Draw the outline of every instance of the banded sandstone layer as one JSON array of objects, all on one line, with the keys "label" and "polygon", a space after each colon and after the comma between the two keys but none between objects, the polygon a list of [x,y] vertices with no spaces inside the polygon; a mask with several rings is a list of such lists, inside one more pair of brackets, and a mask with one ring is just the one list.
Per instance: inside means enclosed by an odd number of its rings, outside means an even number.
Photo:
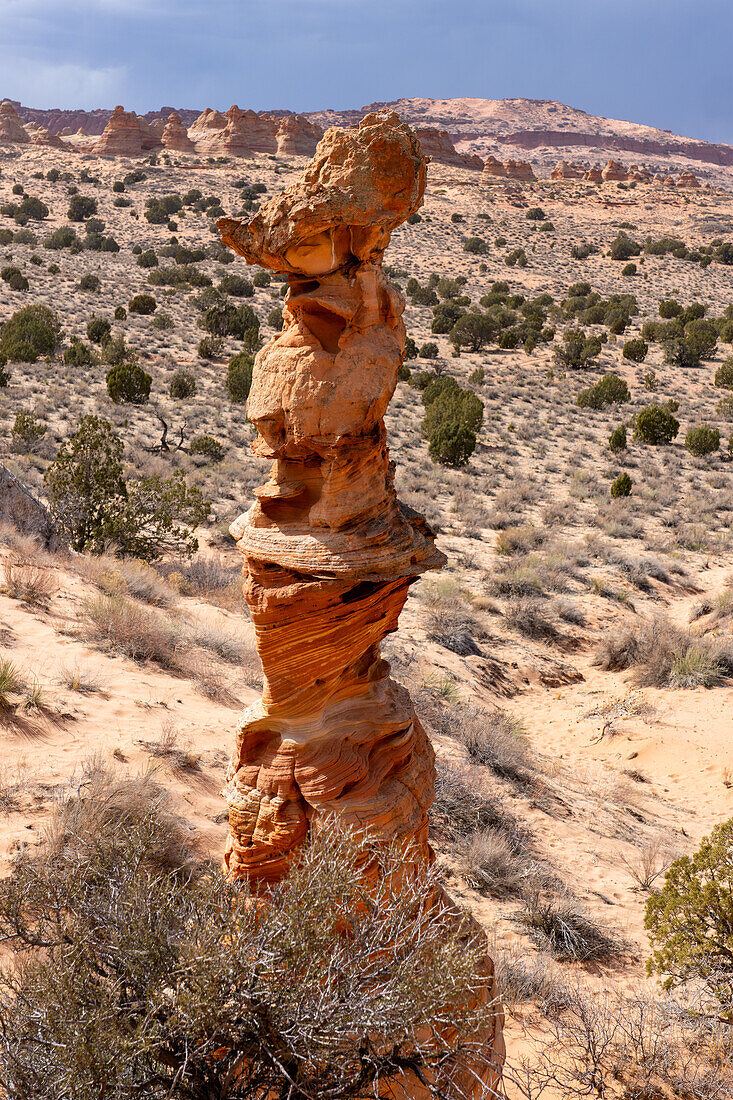
[{"label": "banded sandstone layer", "polygon": [[[435,780],[433,751],[406,690],[394,681],[380,653],[380,641],[395,629],[410,586],[426,570],[439,568],[444,560],[424,519],[397,502],[383,418],[395,388],[405,346],[404,301],[384,275],[381,262],[392,231],[422,204],[427,165],[414,134],[392,112],[367,116],[355,130],[329,129],[300,180],[271,200],[247,223],[225,218],[217,222],[224,242],[248,260],[284,274],[289,282],[282,330],[257,355],[247,413],[259,432],[253,451],[274,461],[269,481],[256,491],[257,502],[230,528],[245,558],[245,595],[253,621],[264,675],[263,698],[244,712],[228,777],[230,831],[224,864],[230,874],[270,883],[281,877],[308,833],[324,827],[335,812],[347,825],[404,845],[406,864],[433,859],[426,833]],[[498,1084],[503,1051],[500,1011],[496,1008],[485,1041],[488,1063],[469,1085],[463,1080],[457,1095],[472,1096]],[[485,998],[495,1004],[493,970],[488,963]]]}]

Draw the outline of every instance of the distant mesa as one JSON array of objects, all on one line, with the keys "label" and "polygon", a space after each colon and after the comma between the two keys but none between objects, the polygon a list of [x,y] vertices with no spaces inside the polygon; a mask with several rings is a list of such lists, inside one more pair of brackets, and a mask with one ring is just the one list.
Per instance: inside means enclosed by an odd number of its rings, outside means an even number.
[{"label": "distant mesa", "polygon": [[0,144],[28,144],[30,139],[12,103],[8,100],[3,100],[0,104]]},{"label": "distant mesa", "polygon": [[431,128],[419,128],[415,132],[424,154],[432,160],[452,166],[481,171],[484,165],[482,159],[476,155],[460,153],[456,149],[448,131]]},{"label": "distant mesa", "polygon": [[128,156],[133,157],[147,154],[160,145],[160,140],[148,123],[133,112],[126,112],[122,106],[118,105],[109,120],[101,136],[94,146],[94,152],[100,155],[113,156]]}]

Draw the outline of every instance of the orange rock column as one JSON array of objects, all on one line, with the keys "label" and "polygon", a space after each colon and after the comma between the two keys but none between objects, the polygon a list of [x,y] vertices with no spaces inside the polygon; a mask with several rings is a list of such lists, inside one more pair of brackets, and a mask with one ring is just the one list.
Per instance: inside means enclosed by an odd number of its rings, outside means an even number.
[{"label": "orange rock column", "polygon": [[[425,521],[396,500],[383,417],[394,391],[404,351],[403,299],[384,277],[381,262],[392,231],[422,204],[427,165],[414,134],[391,112],[367,115],[356,129],[327,131],[300,180],[267,202],[251,221],[219,220],[222,241],[248,260],[288,276],[282,331],[257,354],[247,412],[258,431],[253,453],[273,461],[268,482],[256,490],[256,502],[230,528],[244,557],[245,591],[264,672],[263,697],[243,714],[227,781],[230,830],[224,861],[228,873],[266,883],[281,878],[305,837],[335,812],[348,824],[403,843],[424,860],[432,858],[427,838],[427,813],[434,796],[434,755],[406,690],[391,678],[389,664],[380,657],[380,643],[396,626],[410,586],[425,570],[439,568],[444,560]],[[499,1013],[488,1041],[502,1061]]]}]

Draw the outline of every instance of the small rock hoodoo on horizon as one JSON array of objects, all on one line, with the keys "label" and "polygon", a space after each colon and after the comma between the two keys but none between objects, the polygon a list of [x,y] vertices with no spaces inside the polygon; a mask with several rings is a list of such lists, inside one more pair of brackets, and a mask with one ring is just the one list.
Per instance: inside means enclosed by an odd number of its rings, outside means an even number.
[{"label": "small rock hoodoo on horizon", "polygon": [[[404,844],[407,865],[432,859],[427,830],[435,780],[433,751],[405,688],[391,678],[389,664],[379,655],[382,638],[395,630],[410,587],[425,570],[440,568],[444,560],[424,519],[397,501],[383,418],[394,391],[405,345],[404,300],[383,274],[382,259],[392,231],[422,204],[427,164],[414,133],[391,111],[364,116],[357,128],[328,130],[299,180],[265,204],[248,223],[222,217],[218,223],[223,242],[249,261],[286,275],[289,283],[282,330],[257,354],[247,412],[258,433],[253,453],[273,461],[268,482],[255,491],[256,503],[230,527],[245,558],[244,587],[264,672],[263,698],[244,711],[226,784],[231,827],[224,862],[228,874],[267,884],[281,879],[308,834],[327,827],[332,815],[371,836]],[[501,1011],[497,1004],[484,1042],[489,1064],[460,1095],[478,1097],[499,1086],[503,1053]],[[486,959],[486,1003],[496,1003],[492,965]]]}]

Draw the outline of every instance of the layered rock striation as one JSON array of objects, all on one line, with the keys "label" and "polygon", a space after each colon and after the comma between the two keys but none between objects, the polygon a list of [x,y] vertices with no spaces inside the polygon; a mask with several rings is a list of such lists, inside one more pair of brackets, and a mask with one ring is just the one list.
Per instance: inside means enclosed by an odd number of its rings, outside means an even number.
[{"label": "layered rock striation", "polygon": [[181,116],[174,110],[168,117],[164,124],[161,135],[161,143],[165,149],[180,152],[194,152],[195,147],[182,121]]},{"label": "layered rock striation", "polygon": [[301,114],[283,116],[277,120],[278,126],[276,137],[278,155],[298,155],[311,157],[314,153],[318,143],[323,136],[323,129],[317,124],[311,122]]},{"label": "layered rock striation", "polygon": [[447,131],[433,128],[423,128],[415,131],[424,154],[431,160],[452,166],[466,168],[472,170],[482,171],[484,163],[478,155],[464,154],[457,151],[451,138]]},{"label": "layered rock striation", "polygon": [[160,139],[150,127],[148,123],[133,112],[126,112],[122,106],[118,105],[107,123],[103,132],[94,146],[94,152],[101,155],[114,156],[138,156],[146,154],[160,146]]},{"label": "layered rock striation", "polygon": [[[329,129],[299,181],[268,201],[248,223],[222,217],[218,224],[224,242],[247,260],[288,276],[282,331],[257,354],[247,412],[258,433],[253,453],[272,461],[269,480],[255,492],[256,502],[230,528],[245,559],[244,585],[264,674],[263,698],[244,711],[226,784],[231,827],[224,860],[228,874],[266,884],[282,878],[307,835],[325,828],[334,814],[353,827],[404,846],[407,865],[432,859],[426,832],[435,779],[433,751],[404,687],[394,681],[380,651],[381,640],[395,629],[410,586],[424,571],[439,568],[444,560],[424,519],[397,501],[383,418],[395,388],[405,346],[404,301],[382,272],[382,258],[392,231],[422,204],[427,164],[413,132],[391,112],[366,116],[354,130]],[[495,1067],[466,1093],[478,1096],[497,1086],[503,1052],[499,1009],[485,1041]],[[493,971],[488,963],[485,997],[494,1000]]]}]

